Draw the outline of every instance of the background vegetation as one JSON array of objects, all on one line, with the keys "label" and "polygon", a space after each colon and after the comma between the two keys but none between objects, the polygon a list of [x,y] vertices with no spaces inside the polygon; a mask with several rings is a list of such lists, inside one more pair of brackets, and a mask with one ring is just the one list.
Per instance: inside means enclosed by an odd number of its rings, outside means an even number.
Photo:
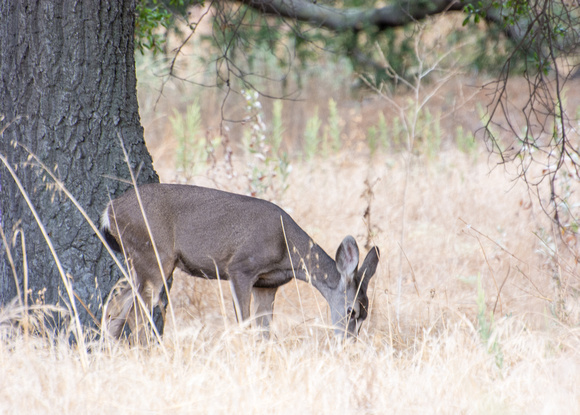
[{"label": "background vegetation", "polygon": [[[401,53],[384,44],[368,41],[385,73],[362,71],[349,59],[332,53],[306,59],[296,55],[290,70],[266,49],[249,48],[245,75],[226,83],[217,56],[201,35],[182,49],[178,61],[153,52],[138,57],[139,102],[146,139],[161,181],[194,183],[267,198],[284,207],[322,247],[332,254],[346,233],[355,236],[364,252],[372,243],[381,247],[381,262],[369,289],[370,313],[357,343],[338,346],[330,337],[325,301],[307,284],[288,284],[276,295],[274,338],[267,342],[251,329],[236,326],[228,287],[177,273],[170,298],[177,316],[175,327],[170,320],[163,341],[143,349],[86,334],[89,352],[69,343],[66,332],[56,336],[45,324],[41,298],[28,316],[14,304],[0,313],[0,366],[5,375],[0,381],[0,411],[35,413],[233,413],[409,413],[577,413],[580,409],[577,387],[580,378],[577,238],[555,226],[525,182],[515,180],[522,171],[486,150],[482,132],[489,120],[489,90],[481,89],[498,75],[481,71],[477,34],[460,36],[448,15],[427,21],[425,25],[391,34]],[[569,228],[573,228],[579,177],[569,174],[556,183],[565,191]],[[513,77],[507,91],[514,106],[530,99],[525,78]],[[576,115],[579,103],[574,93],[578,81],[570,80],[565,91],[567,112]],[[498,128],[495,135],[503,153],[515,143],[509,128]],[[542,177],[543,167],[529,164],[529,177]],[[538,200],[550,200],[551,191],[538,186]],[[182,44],[171,36],[165,47],[170,50]],[[211,27],[199,25],[198,34],[212,34]],[[510,125],[526,125],[515,115]],[[314,40],[304,48],[319,48]]]}]

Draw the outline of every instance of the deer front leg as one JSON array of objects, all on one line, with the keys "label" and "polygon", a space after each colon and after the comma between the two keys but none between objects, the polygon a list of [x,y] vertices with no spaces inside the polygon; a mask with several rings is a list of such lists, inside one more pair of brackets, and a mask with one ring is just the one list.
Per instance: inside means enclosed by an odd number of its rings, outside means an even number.
[{"label": "deer front leg", "polygon": [[234,276],[230,276],[230,284],[236,317],[238,322],[241,323],[246,322],[250,317],[250,306],[252,285],[242,276],[237,278]]},{"label": "deer front leg", "polygon": [[263,334],[265,338],[269,338],[269,328],[273,318],[273,310],[275,297],[277,288],[263,288],[253,287],[252,291],[254,300],[255,316],[256,325],[263,330]]}]

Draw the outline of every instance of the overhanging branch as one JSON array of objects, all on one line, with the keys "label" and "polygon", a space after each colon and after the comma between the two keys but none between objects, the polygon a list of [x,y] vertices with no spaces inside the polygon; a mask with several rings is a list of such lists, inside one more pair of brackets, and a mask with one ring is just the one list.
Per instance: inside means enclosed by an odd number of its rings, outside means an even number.
[{"label": "overhanging branch", "polygon": [[333,31],[359,31],[367,27],[375,27],[380,30],[384,30],[388,28],[403,26],[412,22],[423,19],[428,16],[439,14],[448,10],[462,10],[467,3],[457,0],[405,0],[392,5],[374,9],[352,8],[336,8],[305,0],[241,0],[241,2],[263,13],[310,23],[315,26],[323,27]]}]

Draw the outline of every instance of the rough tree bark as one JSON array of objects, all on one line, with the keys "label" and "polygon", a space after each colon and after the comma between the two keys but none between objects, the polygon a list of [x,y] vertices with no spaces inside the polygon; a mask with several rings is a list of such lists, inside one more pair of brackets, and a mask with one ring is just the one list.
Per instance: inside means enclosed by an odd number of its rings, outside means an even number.
[{"label": "rough tree bark", "polygon": [[[65,271],[72,277],[81,322],[91,327],[100,317],[102,303],[119,275],[98,239],[69,199],[54,186],[43,170],[29,158],[29,150],[47,165],[77,199],[96,223],[110,196],[119,194],[130,186],[124,181],[130,177],[118,136],[122,137],[130,158],[131,168],[139,171],[138,183],[159,181],[145,145],[138,110],[134,55],[134,1],[113,0],[106,2],[87,0],[4,0],[0,6],[0,114],[4,116],[0,124],[0,152],[16,171],[48,231]],[[0,222],[9,242],[7,247],[0,241],[0,305],[6,305],[17,296],[17,288],[6,250],[10,251],[15,260],[18,282],[23,292],[23,247],[20,236],[25,238],[28,273],[28,303],[40,302],[64,305],[69,301],[51,255],[35,221],[7,168],[0,162]]]}]

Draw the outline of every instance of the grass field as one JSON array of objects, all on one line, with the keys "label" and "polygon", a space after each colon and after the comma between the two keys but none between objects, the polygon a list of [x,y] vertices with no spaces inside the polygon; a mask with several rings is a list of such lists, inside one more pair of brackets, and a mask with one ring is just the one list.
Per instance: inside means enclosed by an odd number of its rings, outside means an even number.
[{"label": "grass field", "polygon": [[[411,167],[406,200],[401,199],[404,170],[398,157],[385,156],[371,166],[343,156],[319,162],[316,166],[296,165],[284,205],[313,237],[332,253],[345,234],[353,233],[362,245],[367,233],[362,217],[366,205],[362,197],[366,177],[377,178],[371,208],[376,235],[372,239],[382,250],[381,264],[371,284],[372,312],[357,343],[338,348],[329,338],[327,309],[322,298],[304,283],[299,283],[300,301],[293,283],[286,285],[277,296],[274,339],[268,343],[253,331],[236,327],[227,285],[223,284],[225,317],[222,313],[218,285],[178,274],[172,295],[178,327],[170,326],[162,345],[135,349],[125,344],[93,343],[87,367],[83,367],[79,352],[65,342],[20,336],[0,343],[0,413],[460,413],[577,413],[580,409],[577,387],[580,381],[579,333],[574,314],[568,324],[555,317],[556,290],[550,254],[535,234],[543,219],[534,209],[521,207],[526,193],[505,180],[501,170],[490,173],[486,157],[473,158],[457,151],[446,151],[429,164],[418,161]],[[401,217],[404,205],[406,213],[403,262],[400,255]],[[574,295],[565,296],[569,313],[576,310]],[[403,276],[399,295],[399,272]]]},{"label": "grass field", "polygon": [[[311,92],[306,101],[289,103],[282,117],[285,132],[281,148],[288,152],[292,168],[286,178],[274,176],[275,200],[332,256],[345,234],[355,235],[364,256],[368,243],[381,247],[381,263],[369,287],[370,313],[357,342],[338,346],[330,336],[328,309],[322,297],[308,284],[291,282],[277,293],[273,338],[267,342],[253,329],[235,324],[229,286],[177,274],[171,296],[177,321],[169,320],[164,342],[145,348],[107,341],[89,341],[90,353],[77,350],[62,339],[21,334],[9,336],[10,307],[2,311],[0,325],[4,338],[0,343],[0,413],[102,414],[107,413],[220,413],[355,414],[395,413],[490,414],[580,413],[580,315],[578,269],[573,253],[565,250],[536,201],[521,182],[515,181],[480,144],[466,152],[458,143],[457,126],[468,132],[478,128],[477,108],[473,102],[455,110],[448,118],[433,110],[423,132],[409,149],[381,147],[371,156],[366,138],[382,112],[392,135],[394,118],[374,96],[353,99],[326,91]],[[200,161],[200,167],[186,175],[174,167],[179,146],[170,118],[183,113],[191,101],[164,97],[157,108],[152,107],[156,97],[145,85],[141,90],[141,105],[148,143],[162,181],[185,181],[244,193],[251,179],[247,164],[252,157],[244,154],[243,135],[253,122],[231,126],[232,163],[228,162],[222,144],[215,145],[215,162]],[[304,157],[300,137],[315,106],[321,110],[320,140],[312,157]],[[217,137],[219,118],[207,115],[220,109],[220,98],[204,93],[200,137]],[[337,104],[339,134],[344,147],[323,155],[323,129],[333,123],[327,103],[331,97]],[[462,79],[437,95],[440,103],[449,103],[460,84],[474,84],[474,79]],[[274,121],[269,103],[264,118],[268,129]]]}]

